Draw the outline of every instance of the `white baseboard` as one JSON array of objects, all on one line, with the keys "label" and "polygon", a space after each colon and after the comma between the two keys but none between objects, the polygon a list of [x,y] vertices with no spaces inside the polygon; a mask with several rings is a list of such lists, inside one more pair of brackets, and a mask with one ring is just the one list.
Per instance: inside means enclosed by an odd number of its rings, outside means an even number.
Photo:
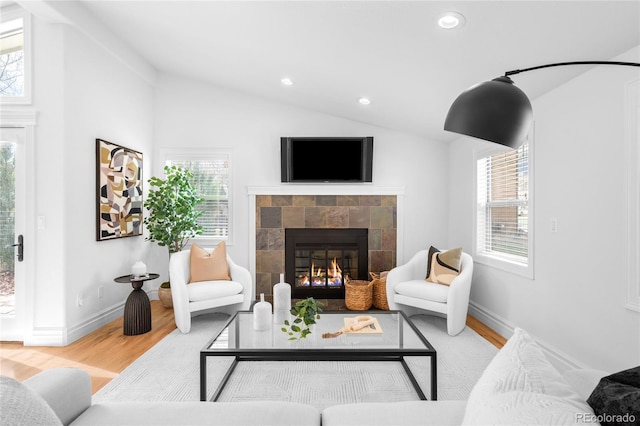
[{"label": "white baseboard", "polygon": [[39,327],[32,330],[32,331],[23,337],[24,341],[24,346],[66,346],[66,329],[63,327]]},{"label": "white baseboard", "polygon": [[469,314],[477,319],[497,333],[507,339],[511,337],[514,331],[515,327],[507,320],[472,301],[469,301]]},{"label": "white baseboard", "polygon": [[100,312],[82,323],[71,328],[60,327],[34,328],[29,335],[24,336],[24,346],[65,346],[77,340],[122,316],[123,312],[124,303],[119,303]]},{"label": "white baseboard", "polygon": [[123,315],[124,306],[124,302],[112,306],[100,312],[82,323],[68,329],[67,332],[67,340],[65,345],[73,342],[81,338],[107,324],[115,320]]},{"label": "white baseboard", "polygon": [[123,312],[124,303],[119,303],[98,313],[82,323],[70,328],[60,327],[34,328],[28,336],[24,336],[24,346],[65,346],[77,340],[122,316]]},{"label": "white baseboard", "polygon": [[[470,301],[469,308],[469,314],[477,319],[503,337],[508,338],[512,336],[514,330],[517,326],[497,314],[478,304]],[[541,348],[547,358],[556,369],[561,372],[573,369],[589,368],[574,358],[537,337],[527,330],[525,330],[536,342]]]}]

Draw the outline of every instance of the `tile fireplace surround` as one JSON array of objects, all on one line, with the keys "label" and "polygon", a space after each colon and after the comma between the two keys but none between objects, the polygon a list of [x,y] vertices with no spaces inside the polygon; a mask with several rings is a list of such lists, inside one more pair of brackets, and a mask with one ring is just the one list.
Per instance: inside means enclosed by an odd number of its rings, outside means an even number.
[{"label": "tile fireplace surround", "polygon": [[351,228],[367,228],[369,245],[368,257],[369,271],[377,272],[389,270],[395,266],[398,253],[400,229],[398,222],[398,212],[402,206],[403,189],[350,186],[287,186],[282,187],[266,188],[249,188],[250,207],[253,212],[250,218],[251,231],[250,240],[255,246],[250,248],[250,253],[256,256],[250,260],[256,282],[256,295],[262,293],[271,297],[273,285],[279,281],[279,275],[285,270],[285,228],[321,228],[328,229]]}]

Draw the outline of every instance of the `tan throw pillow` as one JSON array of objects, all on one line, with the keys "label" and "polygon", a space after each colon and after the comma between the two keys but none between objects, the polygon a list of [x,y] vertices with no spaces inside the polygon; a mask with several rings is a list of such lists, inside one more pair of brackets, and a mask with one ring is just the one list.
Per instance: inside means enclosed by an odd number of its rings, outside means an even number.
[{"label": "tan throw pillow", "polygon": [[428,264],[428,275],[426,280],[430,282],[446,285],[450,285],[453,280],[459,275],[460,271],[462,248],[457,248],[442,252],[432,247],[431,247],[429,251],[430,258]]},{"label": "tan throw pillow", "polygon": [[225,280],[230,280],[229,270],[227,262],[226,245],[224,241],[221,241],[211,254],[195,244],[192,245],[190,252],[190,283],[202,281]]}]

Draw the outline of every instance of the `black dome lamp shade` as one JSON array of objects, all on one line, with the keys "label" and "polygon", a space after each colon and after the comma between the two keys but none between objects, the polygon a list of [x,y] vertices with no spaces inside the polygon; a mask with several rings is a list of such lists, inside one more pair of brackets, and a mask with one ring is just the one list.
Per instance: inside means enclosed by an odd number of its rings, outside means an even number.
[{"label": "black dome lamp shade", "polygon": [[542,68],[569,65],[620,65],[640,67],[640,63],[600,61],[583,61],[581,62],[568,62],[544,65],[520,70],[509,71],[503,76],[473,86],[459,95],[450,108],[445,121],[444,129],[453,132],[497,143],[514,149],[519,147],[524,140],[529,130],[533,116],[531,103],[523,91],[516,87],[509,76],[515,74]]}]

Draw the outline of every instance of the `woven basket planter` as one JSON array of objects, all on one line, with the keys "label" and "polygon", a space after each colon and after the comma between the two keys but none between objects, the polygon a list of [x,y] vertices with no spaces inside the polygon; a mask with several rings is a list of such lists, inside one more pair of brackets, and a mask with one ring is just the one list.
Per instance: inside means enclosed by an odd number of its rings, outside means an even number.
[{"label": "woven basket planter", "polygon": [[368,281],[360,280],[353,280],[345,282],[345,304],[348,310],[367,310],[372,306],[373,300],[373,283]]},{"label": "woven basket planter", "polygon": [[380,274],[375,273],[371,272],[370,274],[373,279],[372,282],[373,292],[372,290],[373,305],[375,308],[383,310],[389,310],[386,291],[386,278],[380,278]]}]

